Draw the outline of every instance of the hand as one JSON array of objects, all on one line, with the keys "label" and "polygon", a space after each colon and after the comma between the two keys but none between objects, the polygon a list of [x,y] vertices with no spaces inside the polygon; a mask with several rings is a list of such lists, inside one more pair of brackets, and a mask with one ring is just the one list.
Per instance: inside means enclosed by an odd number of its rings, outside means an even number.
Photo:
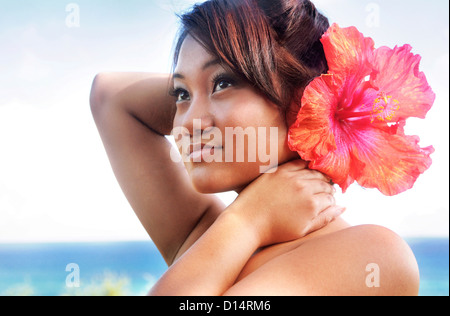
[{"label": "hand", "polygon": [[335,190],[329,178],[317,171],[307,169],[307,163],[301,160],[296,160],[278,167],[276,173],[266,173],[249,185],[239,196],[234,203],[236,207],[232,209],[246,221],[258,236],[261,246],[290,241],[298,239],[324,227],[344,212],[345,208],[337,206],[334,197]]}]

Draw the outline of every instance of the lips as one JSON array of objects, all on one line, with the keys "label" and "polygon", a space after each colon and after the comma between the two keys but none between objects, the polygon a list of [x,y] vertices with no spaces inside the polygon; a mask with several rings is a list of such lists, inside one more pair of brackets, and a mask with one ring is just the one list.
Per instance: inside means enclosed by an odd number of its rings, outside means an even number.
[{"label": "lips", "polygon": [[195,160],[199,160],[200,159],[206,155],[210,156],[214,154],[215,150],[220,150],[224,147],[220,146],[217,146],[209,144],[198,143],[196,144],[191,144],[189,147],[189,151],[187,152],[187,156],[191,159]]}]

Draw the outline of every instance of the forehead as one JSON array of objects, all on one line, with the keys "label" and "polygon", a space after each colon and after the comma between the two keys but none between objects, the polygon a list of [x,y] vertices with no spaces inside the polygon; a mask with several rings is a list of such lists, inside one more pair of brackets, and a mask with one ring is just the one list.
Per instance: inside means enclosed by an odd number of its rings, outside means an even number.
[{"label": "forehead", "polygon": [[180,73],[187,73],[198,69],[207,62],[213,60],[217,58],[206,50],[199,42],[192,37],[193,36],[188,35],[183,42],[181,47],[175,72]]}]

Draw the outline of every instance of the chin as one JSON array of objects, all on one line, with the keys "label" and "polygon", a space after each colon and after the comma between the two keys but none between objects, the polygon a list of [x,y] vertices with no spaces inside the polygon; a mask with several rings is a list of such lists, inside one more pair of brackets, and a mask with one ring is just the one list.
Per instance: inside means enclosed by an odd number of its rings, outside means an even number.
[{"label": "chin", "polygon": [[252,167],[245,163],[211,163],[209,164],[199,164],[188,166],[187,169],[191,179],[193,186],[199,193],[208,194],[212,194],[239,190],[247,185],[260,176],[258,165]]}]

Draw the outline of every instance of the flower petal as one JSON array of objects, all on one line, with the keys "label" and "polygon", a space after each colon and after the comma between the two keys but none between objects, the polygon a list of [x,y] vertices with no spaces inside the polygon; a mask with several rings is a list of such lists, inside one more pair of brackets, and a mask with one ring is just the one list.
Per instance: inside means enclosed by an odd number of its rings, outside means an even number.
[{"label": "flower petal", "polygon": [[330,151],[334,151],[336,148],[334,137],[331,128],[332,119],[337,100],[333,88],[333,76],[327,75],[323,75],[317,78],[305,89],[302,100],[302,107],[298,113],[297,120],[289,130],[288,139],[288,143],[292,151],[297,151],[302,159],[310,161],[321,157]]},{"label": "flower petal", "polygon": [[337,149],[329,152],[325,155],[317,159],[310,162],[309,167],[311,169],[317,170],[325,174],[331,178],[335,184],[339,184],[344,194],[348,188],[355,180],[355,176],[359,176],[359,171],[361,171],[364,166],[359,163],[359,161],[354,159],[352,152],[353,145],[344,138],[336,137]]},{"label": "flower petal", "polygon": [[404,123],[403,121],[397,129],[397,133],[393,135],[387,132],[377,129],[372,129],[364,131],[364,141],[360,142],[353,152],[355,159],[365,165],[360,175],[355,177],[357,182],[362,186],[368,188],[377,188],[384,194],[390,196],[396,195],[412,188],[419,175],[426,171],[431,165],[432,161],[430,156],[434,151],[433,147],[419,148],[419,137],[405,135],[403,129]]},{"label": "flower petal", "polygon": [[[352,131],[359,128],[359,122],[353,122],[341,121],[336,118],[336,111],[343,94],[345,93],[339,85],[342,80],[336,75],[323,75],[314,80],[305,90],[302,100],[303,105],[298,115],[296,123],[289,130],[288,142],[291,150],[298,152],[302,159],[310,161],[309,168],[318,170],[332,178],[333,182],[339,185],[345,192],[349,185],[355,181],[355,176],[359,176],[358,172],[364,167],[351,156],[355,142],[353,138]],[[368,125],[369,121],[367,120],[364,126]]]},{"label": "flower petal", "polygon": [[412,47],[409,44],[391,49],[387,47],[381,47],[375,51],[374,59],[375,61],[374,66],[376,72],[371,80],[372,84],[384,93],[397,101],[396,111],[394,113],[396,121],[407,119],[409,117],[425,118],[427,112],[431,109],[436,97],[428,83],[425,74],[419,71],[419,66],[421,58],[419,55],[414,55],[411,51]]},{"label": "flower petal", "polygon": [[352,76],[356,76],[358,81],[359,80],[363,79],[372,72],[372,67],[371,63],[373,58],[374,42],[371,38],[367,38],[354,27],[340,28],[335,22],[324,35],[321,40],[323,45],[329,68],[330,73],[342,75],[345,74],[350,77]]}]

